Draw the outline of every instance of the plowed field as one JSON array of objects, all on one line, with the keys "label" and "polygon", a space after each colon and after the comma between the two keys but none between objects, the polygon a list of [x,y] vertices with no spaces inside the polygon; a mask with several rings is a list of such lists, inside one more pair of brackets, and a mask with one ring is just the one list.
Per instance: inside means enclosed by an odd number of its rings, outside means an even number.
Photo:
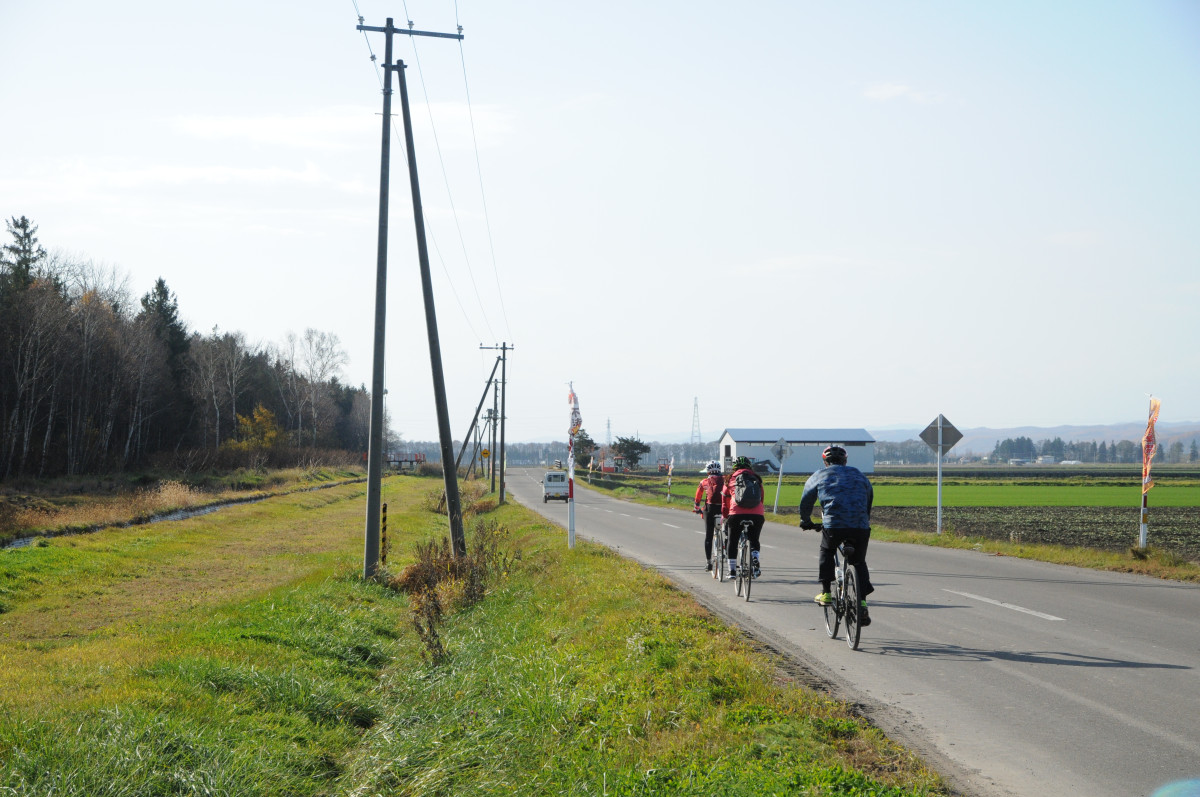
[{"label": "plowed field", "polygon": [[[943,529],[960,534],[999,540],[1082,546],[1123,552],[1138,543],[1140,508],[1034,506],[1030,507],[943,507]],[[1149,518],[1149,544],[1200,563],[1200,507],[1151,507]],[[894,507],[876,506],[872,511],[872,524],[896,529],[932,532],[936,530],[936,509],[932,507]]]}]

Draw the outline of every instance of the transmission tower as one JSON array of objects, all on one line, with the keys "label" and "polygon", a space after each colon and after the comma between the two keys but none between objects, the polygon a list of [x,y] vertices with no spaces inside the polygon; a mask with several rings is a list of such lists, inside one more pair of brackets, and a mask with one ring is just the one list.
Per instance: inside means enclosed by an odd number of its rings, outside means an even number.
[{"label": "transmission tower", "polygon": [[691,444],[695,445],[703,443],[700,426],[700,421],[698,401],[698,397],[694,397],[694,409],[691,436]]}]

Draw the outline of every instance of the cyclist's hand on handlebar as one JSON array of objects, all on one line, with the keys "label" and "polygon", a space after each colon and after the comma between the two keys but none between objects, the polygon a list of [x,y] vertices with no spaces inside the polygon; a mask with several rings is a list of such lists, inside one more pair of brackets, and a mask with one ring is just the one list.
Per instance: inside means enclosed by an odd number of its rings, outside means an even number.
[{"label": "cyclist's hand on handlebar", "polygon": [[701,508],[699,504],[695,504],[693,509],[693,513],[698,514],[702,514],[702,512]]},{"label": "cyclist's hand on handlebar", "polygon": [[803,530],[814,530],[818,528],[817,524],[809,520],[800,520],[800,528]]}]

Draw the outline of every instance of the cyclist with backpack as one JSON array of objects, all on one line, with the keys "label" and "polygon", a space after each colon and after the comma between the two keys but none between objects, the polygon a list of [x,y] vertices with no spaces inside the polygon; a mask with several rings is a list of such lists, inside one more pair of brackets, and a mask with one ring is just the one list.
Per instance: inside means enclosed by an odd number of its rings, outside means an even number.
[{"label": "cyclist with backpack", "polygon": [[740,456],[734,460],[732,471],[726,480],[722,493],[721,513],[724,517],[728,539],[727,548],[731,578],[736,578],[736,568],[748,564],[735,562],[743,521],[749,520],[752,524],[748,529],[754,578],[761,574],[759,556],[761,531],[765,520],[764,491],[761,477],[753,471],[748,457]]},{"label": "cyclist with backpack", "polygon": [[703,515],[705,526],[705,538],[704,547],[706,562],[706,571],[712,571],[712,545],[716,522],[721,514],[724,480],[721,474],[721,466],[715,459],[706,465],[706,476],[700,483],[696,491],[694,501],[694,512]]},{"label": "cyclist with backpack", "polygon": [[866,562],[866,554],[870,536],[870,514],[873,502],[873,487],[862,472],[847,464],[847,453],[843,447],[832,445],[822,451],[823,468],[812,474],[805,484],[800,503],[800,528],[810,531],[818,527],[810,518],[815,505],[819,500],[822,511],[822,537],[819,551],[818,573],[822,591],[814,600],[823,607],[831,601],[830,589],[834,574],[832,553],[843,540],[853,547],[853,561],[847,556],[847,565],[854,565],[861,591],[860,623],[863,627],[871,624],[865,597],[873,591]]}]

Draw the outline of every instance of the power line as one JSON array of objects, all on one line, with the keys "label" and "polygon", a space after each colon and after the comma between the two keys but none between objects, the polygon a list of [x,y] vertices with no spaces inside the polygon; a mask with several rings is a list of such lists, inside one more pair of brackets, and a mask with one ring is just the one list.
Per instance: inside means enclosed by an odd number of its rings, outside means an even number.
[{"label": "power line", "polygon": [[[427,229],[428,236],[434,247],[452,293],[467,325],[473,336],[478,339],[480,337],[475,329],[455,287],[454,282],[433,232]],[[380,88],[383,89],[383,80],[377,60],[366,31],[362,32],[372,61]],[[392,131],[398,141],[404,141],[393,118],[389,123]],[[360,26],[364,20],[356,0],[351,0]],[[468,270],[478,301],[479,293],[468,261]],[[441,162],[441,151],[437,139],[436,126],[433,131],[439,157]],[[444,179],[447,183],[447,192],[449,197],[449,186],[446,174],[444,162],[442,162],[442,170]],[[415,25],[408,17],[408,10],[404,2],[407,23],[410,29]],[[484,310],[484,321],[490,334],[492,332],[487,316]],[[415,39],[410,37],[414,47],[414,55],[416,55]],[[454,214],[456,226],[459,224],[456,211]],[[426,98],[427,110],[429,107],[428,95],[426,91]],[[431,127],[433,126],[432,113],[430,109]],[[417,57],[418,71],[420,73],[419,57]],[[454,206],[451,196],[450,203],[453,212]],[[424,90],[423,74],[420,79]],[[461,34],[462,27],[458,26],[459,33]],[[462,235],[460,227],[459,232],[461,241]],[[465,258],[465,241],[463,245]],[[480,305],[482,310],[482,303],[480,299]]]},{"label": "power line", "polygon": [[[425,98],[427,111],[446,190],[448,200],[463,252],[464,262],[486,326],[493,340],[495,335],[492,329],[474,277],[468,252],[450,185],[432,111],[432,105],[430,101],[424,77],[416,41],[412,38],[411,43],[422,89]],[[403,4],[410,28],[414,24],[409,17],[406,0]],[[462,28],[459,24],[458,29],[461,34]]]},{"label": "power line", "polygon": [[[511,326],[508,319],[498,270],[487,202],[483,179],[471,99],[464,51],[460,39],[460,60],[462,64],[465,95],[466,95],[470,123],[482,204],[488,237],[489,246],[495,279],[504,322],[510,338],[512,337]],[[461,26],[458,16],[458,4],[455,0],[455,9],[456,23],[461,32]]]}]

